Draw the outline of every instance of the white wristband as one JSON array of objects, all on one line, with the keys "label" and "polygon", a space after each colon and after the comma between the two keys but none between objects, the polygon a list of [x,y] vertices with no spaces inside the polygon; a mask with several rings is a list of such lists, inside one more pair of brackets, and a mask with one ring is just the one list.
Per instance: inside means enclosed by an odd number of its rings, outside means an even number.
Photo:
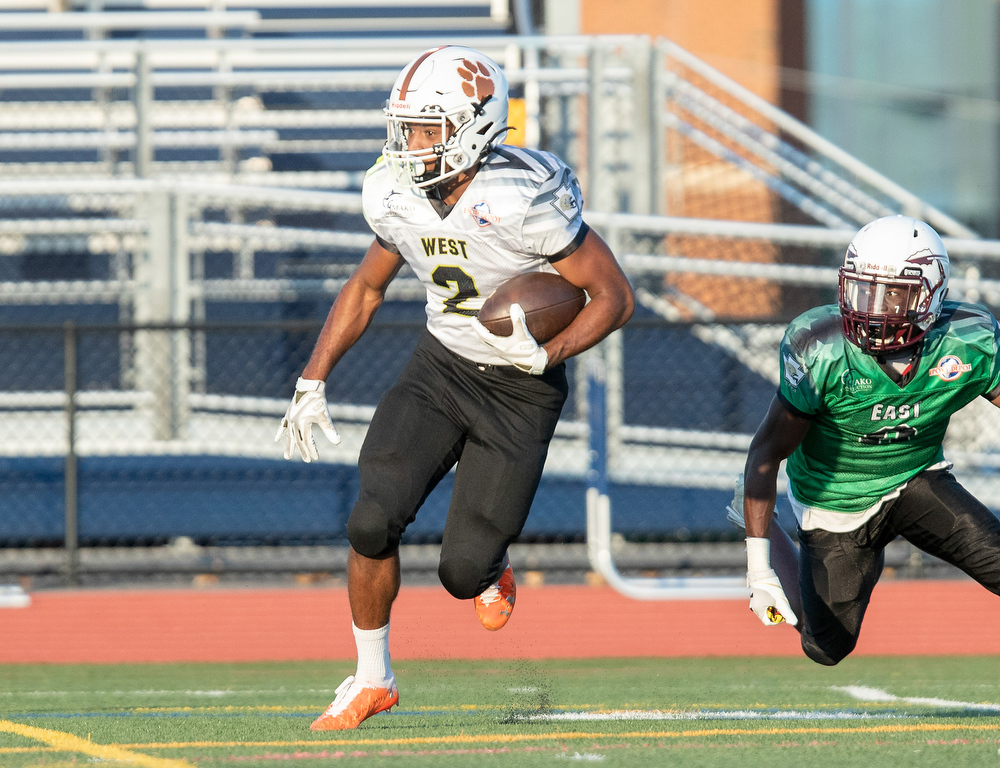
[{"label": "white wristband", "polygon": [[300,392],[313,391],[317,391],[322,392],[325,388],[325,382],[321,380],[315,380],[299,377],[297,380],[295,389]]},{"label": "white wristband", "polygon": [[746,537],[748,572],[753,572],[766,571],[771,569],[770,558],[770,542],[768,538],[760,537]]}]

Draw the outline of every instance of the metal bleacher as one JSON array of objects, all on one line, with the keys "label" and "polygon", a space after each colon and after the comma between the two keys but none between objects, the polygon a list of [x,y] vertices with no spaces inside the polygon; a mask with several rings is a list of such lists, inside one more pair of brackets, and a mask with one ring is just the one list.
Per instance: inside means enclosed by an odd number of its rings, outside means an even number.
[{"label": "metal bleacher", "polygon": [[[432,3],[390,0],[369,3],[317,0],[298,2],[232,0],[91,0],[60,3],[19,1],[2,4],[0,28],[0,173],[6,179],[73,176],[90,178],[165,177],[315,188],[354,188],[382,142],[381,102],[398,69],[419,49],[448,36],[507,34],[512,24],[506,0],[436,0]],[[386,41],[384,46],[370,43],[375,36]],[[434,40],[417,39],[434,32]]]},{"label": "metal bleacher", "polygon": [[[372,238],[360,212],[360,182],[385,141],[381,105],[399,69],[419,51],[446,42],[475,45],[502,64],[513,88],[519,129],[509,140],[554,151],[576,168],[585,190],[586,218],[609,242],[635,286],[641,308],[627,328],[579,360],[601,356],[607,364],[607,455],[617,528],[636,538],[726,538],[722,510],[776,380],[782,314],[829,298],[836,285],[833,269],[855,227],[874,216],[903,211],[929,219],[947,237],[956,265],[953,292],[1000,303],[1000,244],[986,242],[667,40],[639,36],[552,38],[531,34],[524,0],[376,0],[370,3],[335,0],[73,0],[0,1],[0,344],[11,362],[0,371],[0,465],[10,479],[0,494],[14,512],[0,520],[0,572],[42,572],[58,571],[58,549],[27,555],[33,543],[59,542],[65,455],[79,452],[81,533],[94,571],[196,569],[221,561],[229,570],[275,568],[256,554],[211,543],[311,543],[279,553],[285,568],[338,570],[343,548],[318,546],[341,537],[354,486],[358,450],[377,397],[406,356],[422,322],[421,286],[405,268],[394,282],[376,322],[328,384],[333,415],[345,439],[312,465],[283,461],[273,433],[323,314]],[[538,541],[580,540],[589,463],[585,366],[573,360],[570,391],[528,527]],[[975,415],[962,437],[983,498],[1000,503],[1000,484],[991,476],[1000,434]],[[434,542],[447,507],[447,488],[431,497],[409,534]],[[90,328],[77,334],[79,381],[64,384],[64,320]],[[685,547],[675,562],[739,564],[742,552],[704,556]],[[200,546],[129,548],[176,539]],[[585,551],[568,556],[586,568]]]},{"label": "metal bleacher", "polygon": [[493,34],[507,32],[511,20],[508,0],[376,0],[370,3],[357,0],[5,0],[0,8],[5,20],[4,31],[28,31],[44,37],[82,33],[89,38],[109,36],[143,30],[165,37],[177,38],[179,30],[201,30],[210,36],[234,35],[255,36],[377,35],[400,33],[464,33]]}]

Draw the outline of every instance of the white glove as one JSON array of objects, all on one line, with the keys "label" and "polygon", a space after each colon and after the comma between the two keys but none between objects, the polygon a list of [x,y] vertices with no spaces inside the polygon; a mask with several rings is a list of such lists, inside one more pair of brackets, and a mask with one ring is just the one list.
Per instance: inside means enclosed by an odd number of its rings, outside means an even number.
[{"label": "white glove", "polygon": [[766,626],[776,626],[785,622],[794,626],[798,624],[798,618],[792,610],[775,571],[770,567],[769,540],[765,538],[747,537],[748,568],[747,583],[751,593],[750,608]]},{"label": "white glove", "polygon": [[513,328],[512,334],[508,337],[496,336],[484,327],[477,318],[472,318],[472,325],[477,334],[503,358],[519,369],[533,375],[539,375],[544,372],[548,362],[547,351],[537,343],[528,330],[523,310],[519,304],[513,302],[510,306],[510,316]]},{"label": "white glove", "polygon": [[[730,503],[726,508],[727,518],[736,528],[745,530],[746,526],[745,522],[744,507],[745,486],[744,473],[739,473],[734,491],[734,497]],[[777,507],[773,512],[774,517],[777,518]]]},{"label": "white glove", "polygon": [[306,379],[300,377],[296,383],[295,393],[275,436],[276,443],[285,435],[284,459],[292,459],[293,446],[297,447],[304,461],[308,463],[320,457],[312,433],[313,424],[317,424],[332,444],[341,443],[341,437],[331,421],[325,395],[325,381]]},{"label": "white glove", "polygon": [[735,527],[746,530],[743,507],[744,499],[744,474],[740,473],[737,480],[732,501],[726,508],[727,514],[727,518]]}]

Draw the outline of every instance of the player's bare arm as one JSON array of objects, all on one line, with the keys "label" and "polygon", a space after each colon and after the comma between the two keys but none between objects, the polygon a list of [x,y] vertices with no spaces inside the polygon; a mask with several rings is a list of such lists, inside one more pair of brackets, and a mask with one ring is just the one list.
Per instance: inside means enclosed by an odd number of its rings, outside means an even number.
[{"label": "player's bare arm", "polygon": [[794,545],[774,518],[777,474],[782,460],[788,457],[803,440],[811,424],[809,420],[795,415],[775,396],[751,443],[744,473],[742,499],[734,498],[733,504],[739,506],[746,530],[747,556],[747,583],[751,593],[750,608],[766,626],[777,626],[786,622],[801,630],[801,600],[797,587],[798,558]]},{"label": "player's bare arm", "polygon": [[333,367],[364,332],[382,301],[386,288],[401,266],[402,258],[384,248],[375,240],[358,269],[341,290],[329,314],[306,367],[296,383],[295,392],[276,433],[275,442],[285,440],[284,457],[288,460],[297,451],[305,462],[318,460],[319,454],[312,432],[314,426],[319,427],[332,444],[339,444],[341,438],[332,421],[325,395],[326,380]]},{"label": "player's bare arm", "polygon": [[404,263],[401,256],[386,249],[374,241],[357,269],[344,285],[332,306],[309,361],[301,376],[306,379],[325,380],[341,357],[354,345],[367,328],[384,298],[386,289]]},{"label": "player's bare arm", "polygon": [[781,462],[790,455],[805,437],[811,424],[810,420],[795,415],[784,406],[776,395],[772,400],[766,415],[756,432],[750,446],[744,474],[745,491],[744,500],[744,518],[747,537],[767,537],[775,506],[777,476]]},{"label": "player's bare arm", "polygon": [[591,300],[568,327],[543,346],[548,355],[548,366],[553,366],[595,345],[612,332],[625,324],[634,312],[634,293],[626,277],[608,246],[592,228],[578,249],[552,266],[570,282],[586,291]]}]

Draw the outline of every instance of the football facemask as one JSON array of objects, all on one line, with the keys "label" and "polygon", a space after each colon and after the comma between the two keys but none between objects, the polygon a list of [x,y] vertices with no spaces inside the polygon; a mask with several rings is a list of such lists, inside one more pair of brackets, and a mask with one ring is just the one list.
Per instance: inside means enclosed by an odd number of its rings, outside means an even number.
[{"label": "football facemask", "polygon": [[454,133],[448,114],[440,114],[416,118],[390,118],[387,122],[388,137],[383,153],[397,181],[404,186],[419,188],[433,185],[464,170],[456,155],[454,146],[449,147],[449,140]]},{"label": "football facemask", "polygon": [[876,276],[851,274],[842,270],[840,277],[840,303],[846,337],[864,351],[874,353],[904,348],[918,341],[927,331],[920,325],[928,316],[928,302],[930,287],[925,278],[919,276],[908,280],[897,279],[885,280]]}]

